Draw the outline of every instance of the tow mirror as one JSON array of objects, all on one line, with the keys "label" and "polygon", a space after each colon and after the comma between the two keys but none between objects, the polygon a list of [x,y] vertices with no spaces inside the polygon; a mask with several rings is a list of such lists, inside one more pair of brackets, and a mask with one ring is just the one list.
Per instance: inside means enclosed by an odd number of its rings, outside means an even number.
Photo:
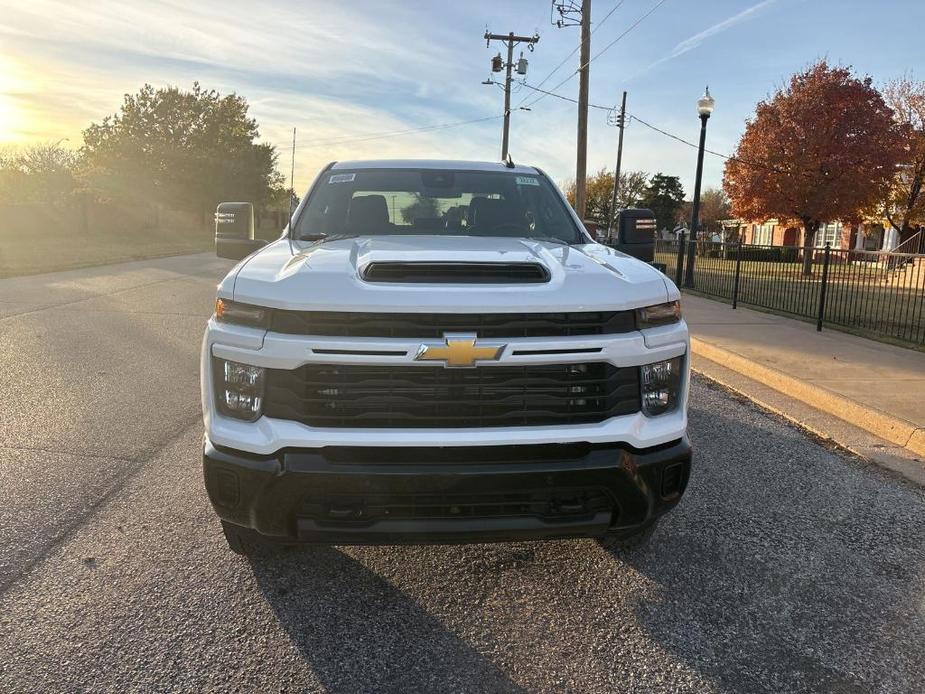
[{"label": "tow mirror", "polygon": [[619,211],[615,226],[616,237],[611,240],[610,245],[627,254],[649,263],[654,260],[656,233],[656,218],[652,210],[639,208],[627,208]]},{"label": "tow mirror", "polygon": [[244,202],[223,202],[217,206],[215,216],[215,233],[216,255],[219,257],[239,260],[244,258],[265,245],[266,241],[254,239],[254,213],[252,204]]}]

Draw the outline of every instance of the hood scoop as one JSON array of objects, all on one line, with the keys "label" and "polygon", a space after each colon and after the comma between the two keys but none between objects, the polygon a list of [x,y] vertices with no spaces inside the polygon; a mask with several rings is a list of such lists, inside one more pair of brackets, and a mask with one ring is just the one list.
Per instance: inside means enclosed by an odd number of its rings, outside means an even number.
[{"label": "hood scoop", "polygon": [[361,275],[366,282],[450,284],[526,284],[547,283],[550,278],[549,271],[539,263],[469,262],[380,262],[368,264]]}]

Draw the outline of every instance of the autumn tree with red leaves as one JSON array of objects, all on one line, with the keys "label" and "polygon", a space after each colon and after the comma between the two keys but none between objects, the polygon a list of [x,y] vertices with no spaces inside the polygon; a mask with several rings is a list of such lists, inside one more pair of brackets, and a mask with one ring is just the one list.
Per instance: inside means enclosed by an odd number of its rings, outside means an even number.
[{"label": "autumn tree with red leaves", "polygon": [[795,74],[788,85],[757,105],[755,116],[748,121],[734,157],[726,163],[723,186],[731,200],[733,213],[746,220],[799,220],[803,228],[803,274],[811,274],[814,236],[821,223],[827,221],[857,221],[863,210],[885,195],[902,155],[900,134],[892,113],[868,76],[860,80],[847,68],[831,67],[824,61],[820,61],[803,72]]}]

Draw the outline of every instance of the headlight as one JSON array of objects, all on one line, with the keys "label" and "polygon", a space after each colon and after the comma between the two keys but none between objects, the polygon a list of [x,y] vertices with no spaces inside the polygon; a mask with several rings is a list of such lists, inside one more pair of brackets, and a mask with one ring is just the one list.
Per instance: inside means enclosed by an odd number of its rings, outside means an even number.
[{"label": "headlight", "polygon": [[642,408],[645,415],[652,416],[667,413],[674,410],[677,406],[680,393],[683,357],[677,357],[672,359],[641,366],[642,402]]},{"label": "headlight", "polygon": [[235,302],[221,298],[217,298],[215,304],[215,318],[221,322],[256,327],[269,327],[271,309]]},{"label": "headlight", "polygon": [[262,414],[265,368],[213,358],[213,377],[216,403],[221,414],[246,421],[256,421]]},{"label": "headlight", "polygon": [[659,304],[637,309],[637,327],[641,329],[671,324],[679,322],[681,318],[681,312],[680,301],[674,301],[666,303]]}]

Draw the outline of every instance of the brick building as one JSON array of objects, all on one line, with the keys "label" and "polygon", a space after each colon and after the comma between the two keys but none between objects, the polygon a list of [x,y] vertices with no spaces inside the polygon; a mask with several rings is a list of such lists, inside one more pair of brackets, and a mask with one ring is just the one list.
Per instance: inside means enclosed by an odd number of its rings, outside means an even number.
[{"label": "brick building", "polygon": [[[828,242],[834,249],[846,249],[876,251],[889,251],[899,245],[899,235],[891,226],[883,224],[867,222],[859,224],[855,223],[829,222],[821,225],[815,235],[814,246],[823,247]],[[721,221],[725,239],[729,241],[740,240],[747,244],[777,246],[803,246],[803,231],[800,226],[772,219],[761,222],[748,222],[739,218]]]}]

